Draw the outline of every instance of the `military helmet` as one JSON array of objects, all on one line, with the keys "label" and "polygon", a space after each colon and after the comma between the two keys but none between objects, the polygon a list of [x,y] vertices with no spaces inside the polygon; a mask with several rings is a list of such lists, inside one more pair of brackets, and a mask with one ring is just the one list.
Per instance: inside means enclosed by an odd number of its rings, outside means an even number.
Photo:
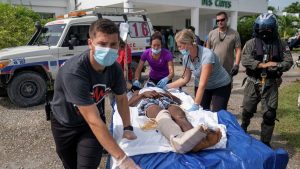
[{"label": "military helmet", "polygon": [[278,37],[278,25],[277,20],[275,16],[275,15],[268,13],[264,13],[260,15],[259,15],[256,20],[254,24],[254,33],[255,37],[258,37],[264,39],[273,39],[277,37]]}]

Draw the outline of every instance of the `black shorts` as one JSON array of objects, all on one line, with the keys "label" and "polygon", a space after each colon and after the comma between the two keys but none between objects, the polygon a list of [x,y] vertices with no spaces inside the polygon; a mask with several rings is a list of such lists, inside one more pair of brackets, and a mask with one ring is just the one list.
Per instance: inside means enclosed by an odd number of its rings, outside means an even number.
[{"label": "black shorts", "polygon": [[61,160],[63,164],[65,169],[83,169],[81,168],[95,169],[99,166],[102,154],[103,148],[96,138],[91,130],[88,125],[81,126],[75,127],[67,127],[60,124],[55,118],[56,117],[51,116],[51,128],[54,139],[56,146],[56,151]]},{"label": "black shorts", "polygon": [[[227,110],[227,105],[230,97],[231,91],[231,83],[227,84],[229,85],[224,86],[214,89],[205,89],[204,93],[203,94],[202,100],[200,105],[202,106],[204,110],[208,110],[208,109],[214,112],[216,112],[223,109],[223,110]],[[196,87],[194,88],[195,96],[198,89],[198,87]],[[212,103],[212,107],[210,109],[210,107]]]}]

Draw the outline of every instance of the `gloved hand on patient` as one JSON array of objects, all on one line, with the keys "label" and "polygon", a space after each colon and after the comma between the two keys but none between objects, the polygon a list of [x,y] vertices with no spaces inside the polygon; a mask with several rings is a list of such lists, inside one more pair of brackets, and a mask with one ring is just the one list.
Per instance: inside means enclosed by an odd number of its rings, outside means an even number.
[{"label": "gloved hand on patient", "polygon": [[141,88],[141,83],[137,80],[135,80],[132,85],[136,87]]},{"label": "gloved hand on patient", "polygon": [[164,78],[160,80],[157,84],[157,88],[158,87],[163,89],[165,87],[169,80],[168,77],[164,77]]},{"label": "gloved hand on patient", "polygon": [[187,112],[195,111],[203,108],[199,105],[194,103],[191,107],[187,109]]}]

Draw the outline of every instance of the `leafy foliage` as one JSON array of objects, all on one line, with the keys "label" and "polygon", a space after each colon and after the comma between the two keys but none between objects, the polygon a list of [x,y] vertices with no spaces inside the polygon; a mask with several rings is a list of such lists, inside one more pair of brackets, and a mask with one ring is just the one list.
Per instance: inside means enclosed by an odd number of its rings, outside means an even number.
[{"label": "leafy foliage", "polygon": [[252,38],[253,32],[253,25],[258,15],[254,15],[250,16],[245,16],[240,18],[238,22],[238,26],[237,28],[239,33],[240,31],[240,36],[242,45],[244,45],[246,41]]},{"label": "leafy foliage", "polygon": [[300,19],[294,16],[286,15],[288,16],[277,16],[278,20],[279,30],[278,30],[281,37],[285,39],[287,39],[289,37],[293,36],[296,32],[299,26],[293,24],[293,22],[297,23],[299,25],[300,21]]},{"label": "leafy foliage", "polygon": [[284,9],[283,11],[285,12],[292,13],[300,13],[300,2],[295,2],[285,8]]},{"label": "leafy foliage", "polygon": [[[294,16],[289,15],[285,16],[280,16],[275,14],[278,12],[274,7],[270,6],[269,5],[268,10],[272,11],[276,16],[278,20],[278,30],[280,37],[287,40],[289,37],[294,36],[298,29],[300,29],[300,18],[298,18]],[[253,25],[255,21],[255,20],[258,15],[253,15],[249,16],[244,16],[240,18],[239,17],[238,26],[238,32],[240,32],[240,34],[242,45],[244,45],[247,40],[248,40],[252,37],[253,29]],[[295,2],[290,5],[284,9],[285,12],[292,13],[300,13],[300,4],[299,2]]]},{"label": "leafy foliage", "polygon": [[40,21],[41,23],[45,23],[45,20],[40,19],[40,16],[35,12],[23,6],[13,6],[9,4],[6,4],[0,3],[0,14],[1,12],[0,19],[0,49],[4,48],[17,46],[24,45],[27,43],[33,34],[35,30],[35,29],[34,25],[35,21]]},{"label": "leafy foliage", "polygon": [[276,8],[272,6],[268,6],[268,11],[272,11],[273,13],[277,13],[277,12]]}]

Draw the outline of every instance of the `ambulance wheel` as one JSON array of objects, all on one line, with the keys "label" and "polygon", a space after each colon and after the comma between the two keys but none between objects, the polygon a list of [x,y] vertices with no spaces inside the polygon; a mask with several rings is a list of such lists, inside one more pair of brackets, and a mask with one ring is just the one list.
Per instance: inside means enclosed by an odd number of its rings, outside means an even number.
[{"label": "ambulance wheel", "polygon": [[7,97],[7,92],[5,88],[0,87],[0,97]]},{"label": "ambulance wheel", "polygon": [[45,101],[45,96],[47,89],[47,84],[45,79],[39,74],[35,72],[29,71],[25,71],[27,72],[23,72],[16,75],[9,84],[7,90],[8,95],[11,101],[18,106],[23,107],[35,106]]}]

